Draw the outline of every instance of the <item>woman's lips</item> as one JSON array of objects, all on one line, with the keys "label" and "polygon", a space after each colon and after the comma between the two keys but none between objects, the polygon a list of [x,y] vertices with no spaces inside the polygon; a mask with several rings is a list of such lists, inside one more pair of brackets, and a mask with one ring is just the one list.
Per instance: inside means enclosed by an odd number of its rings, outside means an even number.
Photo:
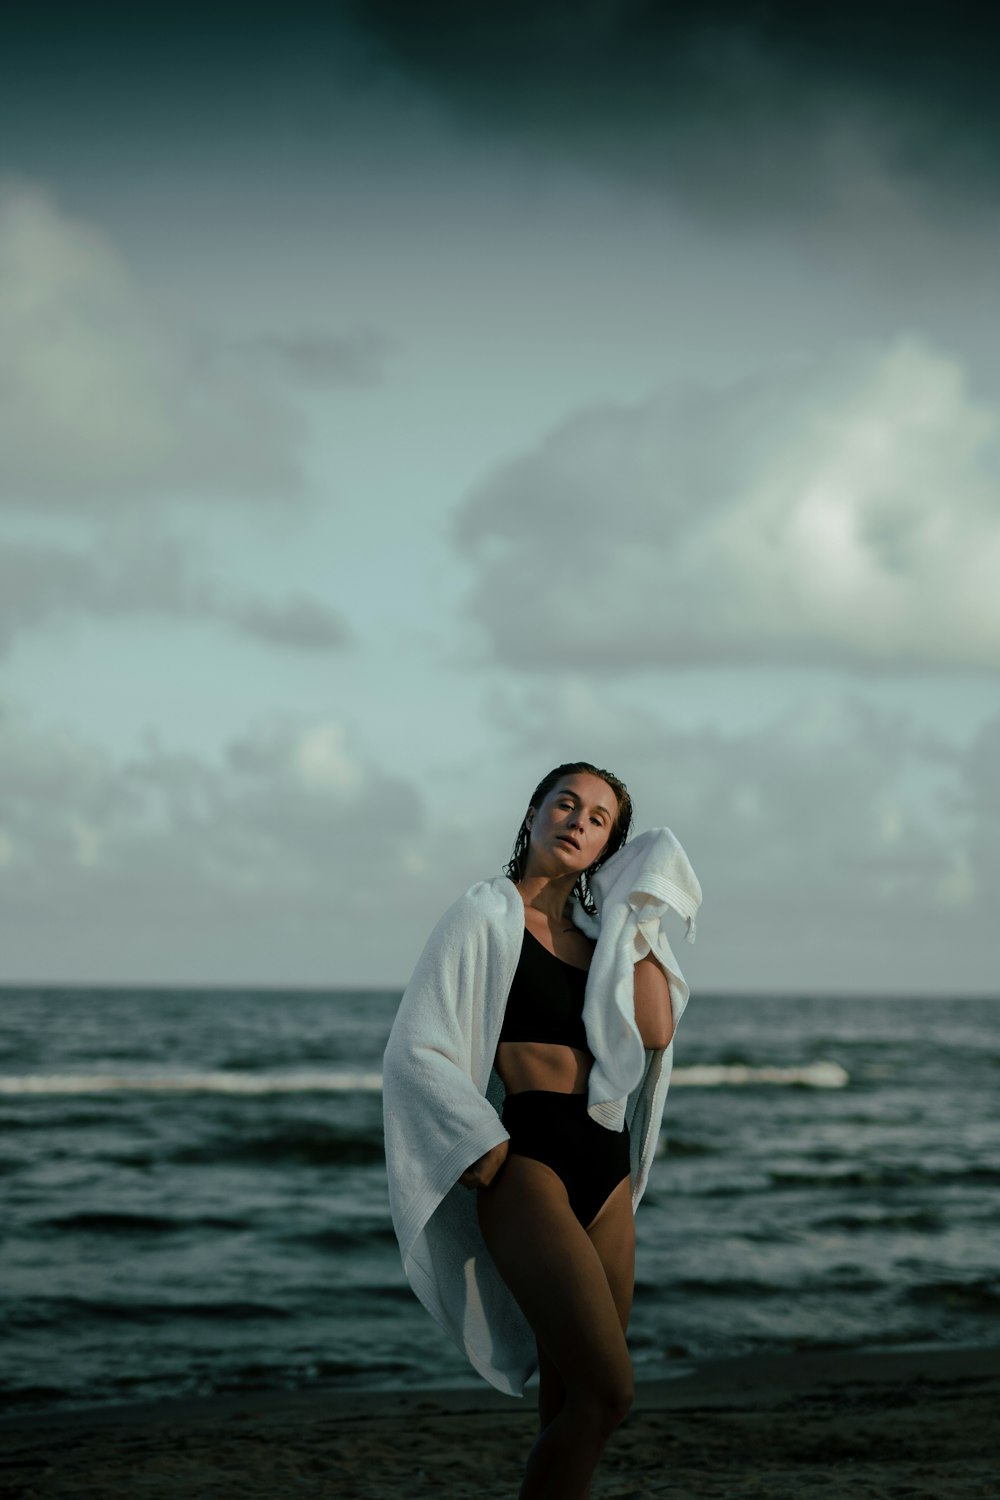
[{"label": "woman's lips", "polygon": [[568,836],[559,836],[559,841],[566,843],[579,852],[579,846],[573,839]]}]

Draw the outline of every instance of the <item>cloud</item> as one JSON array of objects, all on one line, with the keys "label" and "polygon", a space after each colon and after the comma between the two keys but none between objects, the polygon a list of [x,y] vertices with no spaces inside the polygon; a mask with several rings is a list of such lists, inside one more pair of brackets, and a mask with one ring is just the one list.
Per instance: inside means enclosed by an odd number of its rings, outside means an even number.
[{"label": "cloud", "polygon": [[882,351],[847,352],[814,366],[798,365],[722,387],[675,388],[636,405],[606,405],[579,413],[483,482],[456,513],[455,538],[477,571],[468,609],[483,625],[498,659],[527,671],[564,667],[620,672],[639,667],[721,663],[832,664],[871,669],[1000,668],[1000,507],[1000,457],[997,413],[970,394],[959,362],[909,335]]},{"label": "cloud", "polygon": [[858,697],[815,696],[743,733],[677,729],[667,724],[662,697],[638,707],[567,680],[560,692],[529,685],[496,706],[499,756],[435,812],[421,783],[389,772],[339,717],[261,721],[234,737],[217,758],[174,752],[153,739],[133,755],[113,755],[60,728],[39,730],[0,713],[0,948],[5,976],[72,980],[290,982],[369,985],[404,981],[436,919],[469,882],[500,871],[531,787],[553,763],[583,756],[624,775],[637,804],[637,829],[668,822],[686,846],[705,889],[697,946],[676,948],[690,981],[745,994],[770,990],[940,992],[995,989],[994,894],[1000,873],[999,719],[964,751],[917,732],[905,716],[880,710]]},{"label": "cloud", "polygon": [[907,13],[904,25],[880,7],[844,5],[822,11],[786,1],[752,8],[736,0],[709,6],[652,3],[572,4],[565,0],[526,5],[440,0],[430,23],[425,9],[376,0],[355,0],[349,10],[360,30],[404,77],[447,105],[462,130],[549,151],[593,170],[679,196],[702,213],[729,218],[794,217],[803,223],[826,210],[877,211],[886,192],[960,203],[988,197],[995,207],[1000,110],[990,64],[996,23],[974,4],[924,4]]},{"label": "cloud", "polygon": [[86,547],[25,540],[0,544],[0,653],[21,633],[44,626],[60,628],[84,617],[111,619],[129,616],[218,622],[279,648],[318,651],[338,649],[350,643],[352,633],[339,611],[320,601],[301,597],[278,602],[235,594],[208,577],[195,563],[189,549],[162,532],[117,527],[104,532],[99,546]]},{"label": "cloud", "polygon": [[692,858],[705,892],[696,948],[675,947],[688,979],[741,993],[798,988],[834,994],[878,989],[899,992],[996,989],[991,903],[1000,873],[999,763],[1000,720],[968,751],[960,751],[915,728],[905,715],[880,709],[859,695],[814,694],[749,730],[680,729],[670,723],[670,703],[683,695],[683,682],[662,683],[645,700],[571,676],[514,690],[494,705],[496,727],[537,777],[562,760],[586,758],[624,778],[636,806],[636,829],[669,823]]},{"label": "cloud", "polygon": [[366,387],[383,383],[388,359],[395,351],[397,345],[376,330],[362,327],[340,333],[302,331],[284,334],[263,334],[231,346],[236,353],[256,359],[305,385],[322,388],[339,387]]},{"label": "cloud", "polygon": [[971,888],[978,894],[983,906],[984,931],[992,937],[995,922],[987,913],[987,905],[1000,887],[1000,717],[985,724],[962,757],[962,778],[954,796],[954,808],[968,830],[968,855],[959,865],[954,883],[955,897],[960,898]]},{"label": "cloud", "polygon": [[218,760],[173,752],[154,741],[132,756],[116,757],[66,731],[32,729],[7,716],[0,719],[0,930],[6,975],[28,972],[53,978],[198,979],[336,979],[352,972],[376,984],[387,979],[380,956],[395,932],[406,931],[411,907],[420,905],[425,810],[417,789],[371,762],[338,720],[265,722],[236,737]]},{"label": "cloud", "polygon": [[[225,344],[186,331],[145,291],[110,241],[97,228],[66,216],[46,195],[22,184],[5,184],[0,187],[0,503],[20,526],[25,517],[91,532],[88,542],[11,535],[0,548],[0,651],[21,631],[81,617],[138,615],[214,620],[278,647],[325,651],[346,644],[351,634],[339,612],[321,600],[304,597],[270,600],[228,588],[207,577],[187,547],[163,532],[158,516],[173,500],[297,500],[303,489],[295,451],[303,432],[294,411],[246,374],[247,359],[235,360]],[[313,359],[319,371],[325,354],[331,370],[334,345],[321,339],[303,350],[293,342],[284,354]],[[353,350],[358,377],[377,349],[360,341],[340,351],[344,361]]]},{"label": "cloud", "polygon": [[241,604],[223,606],[216,612],[249,634],[276,646],[319,651],[338,648],[349,643],[352,634],[341,613],[318,601],[299,596],[277,604],[256,600]]},{"label": "cloud", "polygon": [[22,183],[0,184],[0,505],[105,514],[162,496],[269,500],[294,498],[303,488],[296,452],[303,431],[294,411],[238,369],[220,365],[211,343],[190,333],[143,287],[112,243],[98,228],[67,215],[45,194]]},{"label": "cloud", "polygon": [[[925,214],[995,212],[1000,111],[994,75],[996,19],[975,0],[927,0],[906,10],[874,5],[805,6],[793,0],[714,0],[711,5],[645,0],[439,0],[422,5],[362,0],[322,8],[289,0],[279,41],[267,8],[213,6],[211,16],[176,8],[167,27],[117,6],[101,19],[102,7],[49,6],[37,19],[27,14],[8,39],[0,111],[12,140],[29,129],[33,143],[57,141],[61,159],[93,142],[102,152],[126,130],[143,145],[143,169],[181,158],[196,172],[209,154],[228,171],[235,139],[252,145],[255,175],[280,150],[288,174],[340,150],[364,111],[360,151],[385,128],[411,132],[416,113],[445,117],[463,142],[565,161],[574,167],[675,197],[699,214],[730,221],[792,220],[806,231],[846,213],[859,227],[906,197]],[[81,135],[78,122],[94,97],[102,102]],[[185,82],[185,111],[178,120],[175,81]]]}]

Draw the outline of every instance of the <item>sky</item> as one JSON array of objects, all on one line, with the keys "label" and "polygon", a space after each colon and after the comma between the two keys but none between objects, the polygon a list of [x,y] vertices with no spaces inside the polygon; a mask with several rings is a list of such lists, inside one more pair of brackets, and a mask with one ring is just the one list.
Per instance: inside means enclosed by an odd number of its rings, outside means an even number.
[{"label": "sky", "polygon": [[23,7],[5,22],[0,57],[0,982],[401,986],[439,914],[473,881],[501,873],[535,784],[556,764],[586,759],[628,783],[640,828],[671,826],[705,890],[696,947],[674,944],[693,990],[791,994],[980,994],[1000,991],[995,892],[1000,878],[1000,140],[996,23],[974,5],[653,4],[651,0],[352,4]]}]

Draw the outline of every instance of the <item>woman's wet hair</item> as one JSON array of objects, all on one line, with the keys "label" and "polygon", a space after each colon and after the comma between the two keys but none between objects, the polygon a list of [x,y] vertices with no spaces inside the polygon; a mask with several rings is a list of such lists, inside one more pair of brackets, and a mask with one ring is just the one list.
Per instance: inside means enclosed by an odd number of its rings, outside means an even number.
[{"label": "woman's wet hair", "polygon": [[[626,842],[632,823],[632,802],[625,784],[612,773],[586,762],[576,762],[560,765],[547,774],[538,785],[531,796],[529,806],[537,809],[548,794],[562,779],[579,773],[588,773],[605,781],[615,793],[618,809],[606,847],[597,860],[577,877],[573,891],[586,911],[593,914],[596,908],[589,886],[589,878]],[[504,873],[515,883],[521,879],[526,868],[529,834],[526,814],[515,839],[511,859],[504,867]]]}]

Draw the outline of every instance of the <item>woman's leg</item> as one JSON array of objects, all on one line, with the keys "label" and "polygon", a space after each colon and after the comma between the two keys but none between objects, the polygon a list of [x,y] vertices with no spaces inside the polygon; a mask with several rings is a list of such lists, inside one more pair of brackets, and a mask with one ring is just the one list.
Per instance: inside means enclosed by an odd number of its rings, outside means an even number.
[{"label": "woman's leg", "polygon": [[562,1407],[540,1435],[530,1455],[519,1500],[582,1500],[605,1444],[632,1404],[632,1373],[619,1310],[600,1255],[592,1239],[570,1209],[564,1184],[552,1167],[512,1153],[490,1187],[478,1192],[479,1218],[485,1240],[497,1266],[558,1373],[566,1392]]},{"label": "woman's leg", "polygon": [[[624,1333],[627,1329],[634,1290],[635,1230],[631,1199],[631,1178],[624,1178],[612,1192],[586,1231],[600,1258]],[[561,1410],[565,1397],[565,1388],[557,1367],[542,1344],[538,1343],[539,1371],[539,1387],[538,1402],[540,1430],[544,1430]]]},{"label": "woman's leg", "polygon": [[634,1292],[635,1268],[635,1224],[631,1198],[631,1177],[626,1177],[614,1189],[591,1224],[587,1227],[587,1233],[600,1258],[619,1317],[623,1333],[627,1330]]},{"label": "woman's leg", "polygon": [[566,1390],[557,1367],[548,1355],[542,1344],[537,1342],[539,1370],[538,1406],[539,1422],[539,1431],[543,1431],[552,1422],[562,1409],[565,1400]]}]

